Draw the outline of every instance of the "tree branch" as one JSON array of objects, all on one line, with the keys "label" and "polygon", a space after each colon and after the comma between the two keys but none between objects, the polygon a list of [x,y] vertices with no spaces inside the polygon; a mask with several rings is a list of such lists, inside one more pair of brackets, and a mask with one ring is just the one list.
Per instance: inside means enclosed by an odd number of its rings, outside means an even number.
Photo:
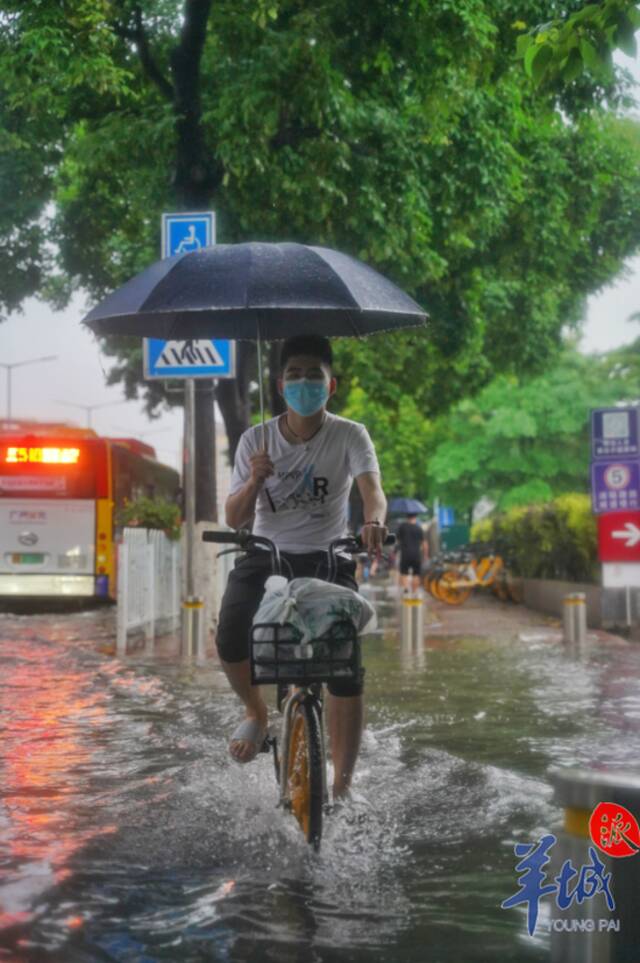
[{"label": "tree branch", "polygon": [[152,81],[156,84],[165,98],[169,100],[173,100],[174,92],[173,86],[162,73],[152,57],[144,28],[141,9],[138,5],[134,10],[136,43],[141,62],[144,70]]},{"label": "tree branch", "polygon": [[114,24],[114,31],[118,36],[135,44],[144,73],[157,87],[165,99],[173,102],[174,96],[174,88],[161,71],[152,56],[144,27],[141,8],[137,6],[134,11],[135,28],[131,28],[120,24]]}]

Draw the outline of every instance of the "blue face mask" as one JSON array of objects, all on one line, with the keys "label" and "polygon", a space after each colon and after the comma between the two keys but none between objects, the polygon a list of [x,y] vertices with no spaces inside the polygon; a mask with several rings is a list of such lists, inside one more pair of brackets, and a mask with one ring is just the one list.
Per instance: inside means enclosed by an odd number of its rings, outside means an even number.
[{"label": "blue face mask", "polygon": [[325,405],[329,397],[329,388],[325,381],[314,381],[306,379],[299,379],[294,381],[284,381],[283,396],[288,406],[298,414],[305,417],[315,414]]}]

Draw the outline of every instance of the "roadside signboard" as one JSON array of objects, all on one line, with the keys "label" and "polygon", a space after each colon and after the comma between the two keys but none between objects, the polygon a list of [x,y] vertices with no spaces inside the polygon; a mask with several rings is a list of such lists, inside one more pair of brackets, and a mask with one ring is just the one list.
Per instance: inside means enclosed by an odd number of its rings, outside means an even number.
[{"label": "roadside signboard", "polygon": [[627,601],[627,622],[631,625],[630,588],[640,587],[640,407],[627,406],[591,410],[591,487],[593,512],[598,518],[598,544],[599,558],[602,563],[602,584],[605,589],[625,589]]},{"label": "roadside signboard", "polygon": [[604,588],[640,588],[640,563],[603,563],[602,568],[602,580]]},{"label": "roadside signboard", "polygon": [[640,408],[636,407],[595,409],[591,413],[591,426],[592,458],[597,459],[609,459],[616,458],[627,459],[640,458]]},{"label": "roadside signboard", "polygon": [[598,516],[598,535],[599,557],[602,562],[636,563],[640,566],[640,511],[627,511],[602,515]]},{"label": "roadside signboard", "polygon": [[594,514],[600,514],[640,509],[640,460],[631,461],[615,460],[593,462],[591,467],[592,477],[592,505]]},{"label": "roadside signboard", "polygon": [[176,378],[231,378],[235,376],[235,342],[223,340],[202,339],[183,341],[167,341],[160,339],[144,339],[144,375],[146,380]]},{"label": "roadside signboard", "polygon": [[[198,378],[235,378],[235,342],[225,340],[201,339],[186,341],[155,339],[143,339],[144,376],[146,380],[156,380]],[[189,213],[180,212],[162,214],[162,258],[200,249],[215,244],[215,212],[199,212]]]},{"label": "roadside signboard", "polygon": [[463,546],[468,545],[470,537],[470,529],[468,525],[458,523],[442,529],[440,535],[440,548],[447,551]]},{"label": "roadside signboard", "polygon": [[442,506],[438,506],[438,525],[440,529],[448,528],[455,524],[455,514],[453,508]]},{"label": "roadside signboard", "polygon": [[163,213],[162,218],[162,249],[161,256],[164,258],[196,250],[215,244],[215,212],[199,212],[197,213]]}]

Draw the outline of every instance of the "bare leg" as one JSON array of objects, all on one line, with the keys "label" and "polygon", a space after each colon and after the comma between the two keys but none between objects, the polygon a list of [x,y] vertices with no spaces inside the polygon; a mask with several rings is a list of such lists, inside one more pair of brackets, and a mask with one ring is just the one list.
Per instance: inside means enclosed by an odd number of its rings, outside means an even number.
[{"label": "bare leg", "polygon": [[[249,659],[239,662],[229,663],[221,659],[221,665],[233,689],[244,704],[247,719],[257,719],[266,730],[268,722],[268,709],[262,697],[260,687],[251,685]],[[237,760],[241,762],[248,761],[255,749],[249,741],[231,741],[230,748],[230,753]]]},{"label": "bare leg", "polygon": [[360,746],[364,719],[364,696],[333,696],[328,692],[326,696],[327,712],[327,721],[331,753],[334,769],[333,799],[337,798],[349,789]]}]

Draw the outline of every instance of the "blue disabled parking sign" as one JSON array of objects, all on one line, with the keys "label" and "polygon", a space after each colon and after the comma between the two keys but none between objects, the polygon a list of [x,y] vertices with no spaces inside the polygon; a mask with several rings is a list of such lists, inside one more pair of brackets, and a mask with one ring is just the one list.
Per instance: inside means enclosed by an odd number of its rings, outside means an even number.
[{"label": "blue disabled parking sign", "polygon": [[[235,378],[235,342],[226,340],[198,339],[183,341],[156,339],[144,339],[144,376],[146,380],[177,378]],[[188,212],[166,213],[162,214],[162,258],[196,251],[215,244],[215,212]]]},{"label": "blue disabled parking sign", "polygon": [[215,244],[215,212],[201,212],[197,213],[163,213],[162,218],[162,257],[167,257],[198,250]]}]

